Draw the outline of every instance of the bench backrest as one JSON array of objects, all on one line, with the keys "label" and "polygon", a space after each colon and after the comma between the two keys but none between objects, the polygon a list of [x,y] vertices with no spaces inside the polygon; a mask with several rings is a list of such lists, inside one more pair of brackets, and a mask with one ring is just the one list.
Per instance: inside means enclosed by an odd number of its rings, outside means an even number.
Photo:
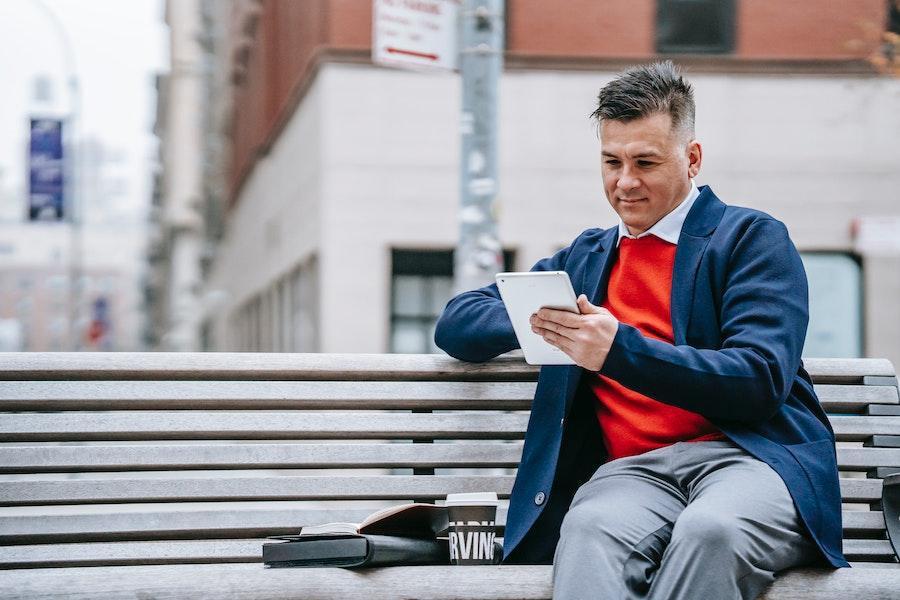
[{"label": "bench backrest", "polygon": [[[440,500],[449,492],[494,490],[508,500],[520,454],[538,370],[517,358],[503,357],[482,365],[465,364],[444,356],[422,355],[34,353],[0,355],[0,567],[258,561],[263,537],[296,532],[301,526],[332,521],[359,521],[379,507],[403,502]],[[881,478],[900,467],[900,405],[892,364],[876,359],[806,361],[836,432],[844,503],[845,552],[852,562],[893,561],[880,507]],[[501,527],[506,517],[505,504],[497,515]]]}]

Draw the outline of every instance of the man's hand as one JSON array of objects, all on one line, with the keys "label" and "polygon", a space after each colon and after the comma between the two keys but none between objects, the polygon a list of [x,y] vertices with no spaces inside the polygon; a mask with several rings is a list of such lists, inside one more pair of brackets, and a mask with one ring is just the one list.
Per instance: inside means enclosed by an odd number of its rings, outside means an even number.
[{"label": "man's hand", "polygon": [[577,302],[580,314],[546,308],[541,309],[531,317],[530,321],[533,332],[541,336],[549,343],[559,348],[574,360],[576,364],[587,370],[596,372],[602,368],[614,339],[618,328],[618,320],[606,309],[592,305],[584,294],[578,297]]}]

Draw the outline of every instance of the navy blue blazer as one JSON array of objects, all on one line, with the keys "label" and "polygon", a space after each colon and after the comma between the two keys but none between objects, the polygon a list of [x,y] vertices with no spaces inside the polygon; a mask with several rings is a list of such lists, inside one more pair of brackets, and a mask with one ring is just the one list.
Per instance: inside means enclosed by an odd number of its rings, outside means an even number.
[{"label": "navy blue blazer", "polygon": [[[849,566],[842,553],[841,501],[833,433],[800,358],[808,323],[807,279],[800,257],[782,223],[760,211],[723,204],[707,186],[703,186],[683,225],[675,257],[671,304],[674,345],[645,337],[635,328],[621,322],[601,373],[631,389],[662,402],[699,413],[749,453],[770,465],[785,481],[803,521],[827,563],[835,567]],[[504,563],[550,563],[558,540],[560,524],[576,490],[606,457],[580,366],[542,366],[528,424],[523,453],[511,497],[504,539]],[[437,324],[434,341],[449,354],[464,361],[481,362],[519,347],[495,284],[455,296],[447,305]],[[586,230],[566,248],[536,264],[531,270],[566,270],[577,294],[584,293],[595,306],[603,302],[611,269],[617,253],[617,228]]]}]

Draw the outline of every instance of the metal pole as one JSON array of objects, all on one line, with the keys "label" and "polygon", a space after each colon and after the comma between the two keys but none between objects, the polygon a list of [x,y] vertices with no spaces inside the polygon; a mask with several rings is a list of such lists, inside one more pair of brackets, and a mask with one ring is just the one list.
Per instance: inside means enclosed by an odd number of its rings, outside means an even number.
[{"label": "metal pole", "polygon": [[455,293],[484,286],[493,282],[494,275],[503,268],[502,251],[497,232],[494,203],[498,188],[497,169],[497,88],[502,69],[504,45],[504,0],[464,0],[460,20],[460,68],[462,83],[462,112],[461,116],[462,150],[460,166],[460,237],[455,256]]},{"label": "metal pole", "polygon": [[63,46],[63,59],[66,66],[70,96],[69,138],[71,147],[75,152],[74,158],[70,157],[73,167],[66,171],[72,175],[71,180],[66,187],[67,191],[67,205],[65,209],[71,226],[69,268],[70,293],[69,298],[69,343],[71,350],[80,350],[81,334],[78,326],[80,320],[83,291],[81,287],[82,257],[83,253],[79,190],[81,183],[81,175],[80,163],[82,158],[76,131],[76,123],[80,125],[81,101],[79,84],[74,56],[74,46],[61,20],[43,1],[40,0],[34,4],[47,16]]}]

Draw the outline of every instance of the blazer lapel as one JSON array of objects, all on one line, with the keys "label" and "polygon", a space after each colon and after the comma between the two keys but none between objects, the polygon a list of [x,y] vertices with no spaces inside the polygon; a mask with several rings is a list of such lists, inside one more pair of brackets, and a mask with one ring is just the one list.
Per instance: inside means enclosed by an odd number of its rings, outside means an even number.
[{"label": "blazer lapel", "polygon": [[687,216],[683,225],[676,252],[671,293],[671,314],[674,342],[677,346],[685,343],[693,302],[697,270],[712,235],[721,219],[726,206],[719,200],[708,186],[701,186],[699,195]]},{"label": "blazer lapel", "polygon": [[[592,304],[599,305],[604,301],[606,292],[609,275],[617,253],[616,243],[618,232],[618,227],[612,227],[603,234],[595,249],[589,252],[586,258],[584,273],[580,288]],[[580,366],[568,366],[566,376],[564,416],[568,415],[583,372]]]},{"label": "blazer lapel", "polygon": [[608,280],[617,252],[616,242],[619,229],[615,227],[610,227],[603,235],[596,249],[590,252],[587,257],[582,287],[590,302],[599,306],[605,300]]},{"label": "blazer lapel", "polygon": [[671,319],[675,346],[686,343],[686,336],[693,300],[697,270],[704,252],[709,241],[709,237],[697,237],[686,235],[683,230],[678,242],[674,266],[671,295]]}]

